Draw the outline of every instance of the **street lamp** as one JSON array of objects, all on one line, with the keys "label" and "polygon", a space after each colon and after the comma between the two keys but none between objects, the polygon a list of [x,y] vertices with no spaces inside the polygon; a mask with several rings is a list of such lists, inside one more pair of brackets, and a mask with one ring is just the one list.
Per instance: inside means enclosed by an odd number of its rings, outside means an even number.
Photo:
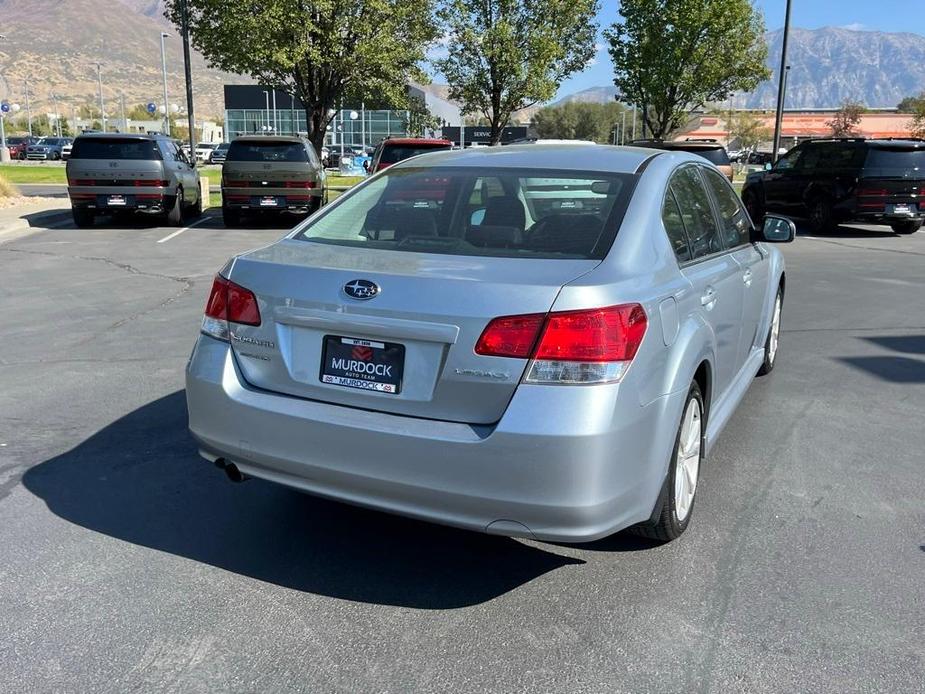
[{"label": "street lamp", "polygon": [[266,103],[264,119],[264,127],[263,129],[266,133],[269,129],[270,116],[269,109],[270,111],[269,100],[269,93],[267,90],[263,90],[263,94],[265,95],[265,101]]},{"label": "street lamp", "polygon": [[99,100],[102,132],[106,133],[106,121],[103,97],[101,74],[101,64],[96,62],[98,77]]},{"label": "street lamp", "polygon": [[164,113],[165,117],[164,124],[164,130],[165,134],[170,135],[170,124],[169,113],[167,109],[168,99],[167,74],[165,40],[171,36],[164,32],[160,32],[160,37],[162,60],[163,92],[163,102],[165,106]]},{"label": "street lamp", "polygon": [[791,0],[787,0],[786,5],[786,9],[784,31],[782,41],[778,94],[777,100],[772,159],[773,163],[777,163],[780,143],[784,102],[785,98],[787,67],[787,53],[789,32],[791,11]]},{"label": "street lamp", "polygon": [[24,92],[27,115],[28,127],[29,135],[33,136],[32,117],[29,90],[28,80],[24,80],[23,84],[24,86]]}]

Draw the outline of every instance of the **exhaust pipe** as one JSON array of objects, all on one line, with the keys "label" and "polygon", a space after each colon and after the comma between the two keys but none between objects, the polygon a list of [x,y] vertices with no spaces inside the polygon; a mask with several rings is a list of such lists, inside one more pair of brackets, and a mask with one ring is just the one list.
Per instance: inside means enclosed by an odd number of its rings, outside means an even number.
[{"label": "exhaust pipe", "polygon": [[234,463],[228,463],[224,458],[219,458],[214,461],[216,466],[224,470],[229,480],[236,483],[240,483],[245,481],[249,478],[241,472]]}]

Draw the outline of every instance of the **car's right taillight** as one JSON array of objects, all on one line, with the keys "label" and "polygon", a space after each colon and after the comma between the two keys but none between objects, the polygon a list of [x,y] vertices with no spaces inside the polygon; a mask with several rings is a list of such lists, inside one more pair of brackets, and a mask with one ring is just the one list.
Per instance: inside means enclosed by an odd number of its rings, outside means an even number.
[{"label": "car's right taillight", "polygon": [[201,330],[204,334],[226,341],[230,338],[230,323],[235,323],[253,326],[261,325],[261,319],[257,299],[253,292],[219,275],[216,275],[206,305]]},{"label": "car's right taillight", "polygon": [[601,308],[566,311],[497,318],[490,322],[477,343],[475,350],[480,355],[531,359],[524,381],[528,383],[557,384],[584,384],[617,382],[621,380],[637,352],[647,329],[646,313],[640,304],[627,304]]}]

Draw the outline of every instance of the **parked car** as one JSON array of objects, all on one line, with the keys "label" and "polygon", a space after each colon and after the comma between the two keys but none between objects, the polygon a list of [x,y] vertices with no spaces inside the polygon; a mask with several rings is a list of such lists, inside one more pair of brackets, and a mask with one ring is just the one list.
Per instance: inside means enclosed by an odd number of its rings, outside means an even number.
[{"label": "parked car", "polygon": [[437,151],[448,151],[452,149],[453,145],[452,141],[446,139],[418,138],[386,138],[374,150],[369,168],[370,172],[378,172],[400,161],[420,154]]},{"label": "parked car", "polygon": [[72,151],[73,145],[73,141],[62,146],[61,153],[61,159],[66,162],[70,157]]},{"label": "parked car", "polygon": [[783,256],[767,243],[793,240],[793,222],[771,216],[756,230],[727,179],[706,160],[687,153],[580,145],[533,146],[443,152],[401,162],[356,187],[276,243],[235,257],[215,276],[200,334],[187,366],[186,386],[190,428],[203,456],[224,468],[230,478],[260,477],[333,499],[493,534],[572,542],[594,540],[629,526],[662,541],[678,537],[690,523],[701,464],[756,374],[771,372],[777,359],[785,281]]},{"label": "parked car", "polygon": [[74,221],[78,227],[92,226],[98,213],[131,213],[160,216],[170,226],[180,226],[186,218],[199,216],[202,210],[198,176],[194,166],[170,138],[159,134],[100,134],[80,135],[74,142],[72,152],[66,166],[68,189]]},{"label": "parked car", "polygon": [[208,162],[213,151],[218,147],[219,143],[211,143],[201,142],[196,145],[195,150],[196,162]]},{"label": "parked car", "polygon": [[38,142],[26,146],[26,158],[29,160],[52,160],[56,161],[62,159],[62,148],[73,141],[71,138],[42,137]]},{"label": "parked car", "polygon": [[698,155],[713,163],[731,182],[733,178],[733,169],[729,158],[723,145],[712,139],[689,139],[680,141],[646,140],[634,140],[629,145],[634,146],[661,149],[665,150],[690,152]]},{"label": "parked car", "polygon": [[208,162],[211,164],[220,164],[225,161],[230,143],[224,142],[220,144],[210,152]]},{"label": "parked car", "polygon": [[11,159],[26,160],[26,150],[29,145],[37,143],[41,138],[33,136],[13,136],[5,138]]},{"label": "parked car", "polygon": [[324,170],[312,144],[305,138],[293,136],[246,136],[235,139],[230,145],[222,169],[222,213],[226,226],[238,226],[243,215],[263,215],[270,212],[277,213],[311,214],[322,206],[326,191]]},{"label": "parked car", "polygon": [[346,145],[342,148],[338,145],[331,148],[328,155],[328,163],[327,168],[339,168],[340,164],[342,158],[351,157],[363,156],[364,152],[364,148],[357,146]]},{"label": "parked car", "polygon": [[890,225],[895,233],[910,234],[922,227],[925,217],[925,141],[910,139],[879,139],[847,138],[807,140],[792,149],[769,170],[749,174],[743,188],[742,197],[754,220],[769,212],[809,219],[810,228],[816,233],[827,231],[844,222],[857,222]]}]

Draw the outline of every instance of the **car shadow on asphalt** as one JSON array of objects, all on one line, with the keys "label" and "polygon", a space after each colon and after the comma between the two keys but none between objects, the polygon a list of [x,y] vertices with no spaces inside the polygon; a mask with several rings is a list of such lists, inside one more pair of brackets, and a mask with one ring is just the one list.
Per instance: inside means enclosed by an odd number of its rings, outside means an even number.
[{"label": "car shadow on asphalt", "polygon": [[850,366],[886,381],[899,384],[920,384],[925,383],[925,361],[918,360],[905,357],[885,356],[864,356],[860,357],[840,357],[836,359]]},{"label": "car shadow on asphalt", "polygon": [[825,231],[813,232],[806,222],[797,221],[797,236],[810,236],[822,239],[828,238],[835,239],[891,238],[900,236],[892,231],[891,227],[885,226],[881,226],[875,229],[854,226],[846,224],[837,226],[836,228]]},{"label": "car shadow on asphalt", "polygon": [[458,608],[486,602],[553,570],[584,562],[511,539],[447,528],[327,501],[259,480],[233,485],[218,468],[200,458],[188,433],[184,392],[178,391],[143,406],[113,422],[67,452],[31,468],[23,477],[24,487],[44,501],[52,512],[71,523],[121,540],[179,556],[286,588],[355,601],[427,609]]}]

